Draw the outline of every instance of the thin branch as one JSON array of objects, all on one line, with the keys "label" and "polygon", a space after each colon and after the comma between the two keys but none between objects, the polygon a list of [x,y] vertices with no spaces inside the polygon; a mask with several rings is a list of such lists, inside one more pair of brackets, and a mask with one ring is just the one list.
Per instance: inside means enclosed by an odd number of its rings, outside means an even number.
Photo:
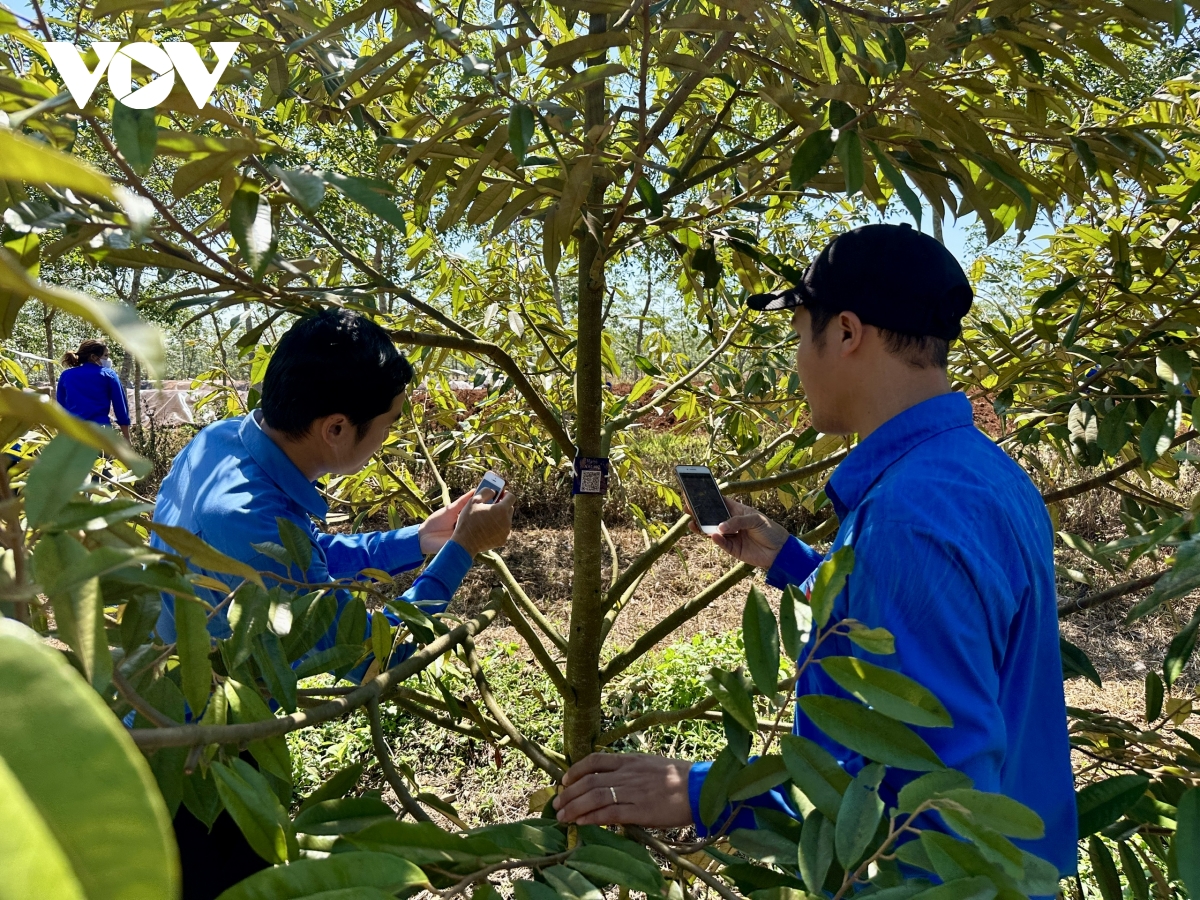
[{"label": "thin branch", "polygon": [[417,422],[415,415],[410,409],[411,418],[416,438],[420,449],[426,461],[439,488],[444,508],[452,504],[451,492],[440,472],[439,467],[428,449],[423,436],[423,426]]},{"label": "thin branch", "polygon": [[625,593],[644,574],[687,533],[690,516],[683,515],[666,533],[636,558],[624,572],[612,583],[606,598],[606,608],[612,609]]},{"label": "thin branch", "polygon": [[340,717],[375,700],[383,699],[389,690],[436,661],[445,653],[490,625],[497,614],[497,606],[489,604],[477,617],[464,623],[426,646],[398,665],[382,673],[350,694],[313,708],[288,715],[254,722],[223,726],[206,726],[190,725],[150,730],[136,730],[130,734],[135,742],[142,750],[154,750],[166,747],[221,743],[240,743],[282,735]]},{"label": "thin branch", "polygon": [[367,704],[373,746],[376,755],[386,779],[396,795],[404,810],[418,822],[432,822],[431,818],[412,796],[399,773],[396,769],[382,731],[377,698],[372,698]]},{"label": "thin branch", "polygon": [[[941,20],[949,14],[949,8],[929,13],[901,15],[896,16],[873,12],[861,9],[833,0],[823,0],[826,4],[849,16],[885,25],[911,24]],[[977,4],[970,4],[959,13],[963,16]]]},{"label": "thin branch", "polygon": [[181,724],[158,710],[142,697],[120,672],[118,668],[114,667],[112,677],[114,685],[118,691],[135,710],[159,728],[179,727]]},{"label": "thin branch", "polygon": [[568,644],[566,640],[544,616],[529,597],[508,568],[503,558],[494,551],[488,551],[478,556],[498,574],[514,600],[518,603],[523,611],[543,632],[560,652],[566,653]]},{"label": "thin branch", "polygon": [[501,871],[508,871],[525,868],[533,869],[558,864],[569,858],[575,851],[576,847],[562,852],[542,857],[529,859],[510,860],[489,865],[469,875],[445,890],[433,892],[444,898],[448,898],[458,895],[473,884],[484,880],[494,873]]},{"label": "thin branch", "polygon": [[1153,585],[1171,570],[1166,569],[1116,585],[1105,590],[1090,594],[1083,597],[1058,604],[1057,613],[1060,619],[1106,603]]},{"label": "thin branch", "polygon": [[716,707],[718,702],[715,697],[711,696],[687,708],[680,710],[656,710],[648,712],[622,725],[604,732],[595,740],[598,748],[610,745],[627,736],[658,726],[675,724],[682,721],[700,718]]},{"label": "thin branch", "polygon": [[[1139,456],[1101,475],[1065,488],[1043,494],[1043,500],[1047,505],[1076,497],[1080,495],[1103,486],[1119,478],[1128,472],[1147,466],[1143,459]],[[1186,432],[1176,437],[1169,446],[1168,450],[1197,437],[1200,432],[1194,429]]]},{"label": "thin branch", "polygon": [[798,481],[819,473],[834,466],[847,456],[849,450],[843,449],[799,468],[756,479],[734,481],[722,485],[721,490],[724,495],[744,495]]},{"label": "thin branch", "polygon": [[560,696],[567,697],[570,693],[569,687],[561,670],[535,632],[527,619],[521,612],[508,591],[498,588],[503,610],[511,623],[525,641],[533,654],[554,685]]},{"label": "thin branch", "polygon": [[625,827],[626,835],[651,848],[671,861],[674,865],[691,873],[726,900],[741,900],[738,894],[732,890],[720,879],[679,854],[657,838],[638,826],[629,825]]},{"label": "thin branch", "polygon": [[462,645],[466,662],[486,707],[496,721],[502,731],[507,734],[511,742],[535,764],[549,774],[554,781],[560,781],[566,770],[539,747],[524,736],[514,725],[497,702],[490,689],[475,652],[473,640],[468,637]]},{"label": "thin branch", "polygon": [[656,646],[660,641],[699,613],[736,584],[754,572],[754,567],[744,563],[739,563],[694,597],[683,604],[638,638],[632,646],[612,659],[600,672],[601,685],[606,683]]},{"label": "thin branch", "polygon": [[618,551],[606,525],[601,520],[601,531],[604,540],[610,553],[611,563],[610,590],[612,585],[618,577],[620,564]]}]

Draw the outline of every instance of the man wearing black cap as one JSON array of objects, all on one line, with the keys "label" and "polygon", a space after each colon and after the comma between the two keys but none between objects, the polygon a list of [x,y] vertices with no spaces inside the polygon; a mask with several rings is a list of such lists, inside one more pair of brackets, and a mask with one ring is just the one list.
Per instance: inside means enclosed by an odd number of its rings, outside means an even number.
[{"label": "man wearing black cap", "polygon": [[[841,636],[823,641],[817,656],[857,656],[902,672],[935,692],[953,718],[953,727],[915,729],[950,767],[968,774],[977,790],[1007,794],[1040,813],[1045,836],[1015,843],[1054,864],[1063,876],[1075,872],[1077,823],[1061,677],[1051,525],[1040,495],[1023,470],[973,425],[973,409],[965,395],[951,391],[946,371],[947,349],[972,301],[971,287],[956,260],[939,242],[906,226],[871,225],[843,234],[828,244],[795,287],[746,300],[754,310],[790,310],[798,339],[797,366],[814,427],[825,433],[858,435],[858,444],[832,475],[825,489],[841,523],[830,553],[848,544],[855,549],[855,568],[834,604],[833,621],[851,617],[895,636],[896,655],[873,656]],[[581,823],[680,827],[694,822],[701,837],[710,831],[700,822],[698,798],[711,765],[644,755],[593,754],[572,767],[555,802],[559,819]],[[822,555],[749,506],[730,501],[732,516],[711,539],[734,558],[764,568],[770,585],[810,587]],[[797,706],[794,733],[826,748],[852,776],[863,767],[863,758],[823,735]],[[796,694],[847,696],[818,666],[807,667]],[[890,769],[878,791],[888,807],[896,806],[898,790],[917,774]],[[777,790],[745,803],[800,815]],[[730,826],[725,811],[712,830],[755,827],[753,809],[743,808]]]}]

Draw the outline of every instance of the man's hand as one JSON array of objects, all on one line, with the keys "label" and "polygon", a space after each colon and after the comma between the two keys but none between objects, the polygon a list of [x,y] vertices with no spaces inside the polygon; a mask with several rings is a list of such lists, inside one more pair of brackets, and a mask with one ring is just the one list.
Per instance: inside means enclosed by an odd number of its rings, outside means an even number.
[{"label": "man's hand", "polygon": [[552,801],[559,821],[580,824],[606,825],[627,824],[656,828],[675,828],[693,824],[688,792],[688,774],[692,763],[653,755],[593,753],[571,767],[563,778],[563,791]]},{"label": "man's hand", "polygon": [[462,511],[471,500],[474,495],[473,491],[467,491],[450,505],[431,514],[419,528],[418,532],[421,552],[426,556],[435,554],[450,540]]},{"label": "man's hand", "polygon": [[[790,535],[785,528],[751,507],[726,497],[726,504],[732,514],[730,518],[719,525],[719,532],[710,536],[713,542],[735,559],[763,569],[769,569]],[[694,516],[688,527],[694,532],[701,533]]]},{"label": "man's hand", "polygon": [[511,491],[505,491],[501,500],[490,502],[496,493],[490,489],[484,489],[471,496],[470,501],[463,506],[451,537],[473,557],[483,552],[503,545],[507,540],[511,531],[515,496]]}]

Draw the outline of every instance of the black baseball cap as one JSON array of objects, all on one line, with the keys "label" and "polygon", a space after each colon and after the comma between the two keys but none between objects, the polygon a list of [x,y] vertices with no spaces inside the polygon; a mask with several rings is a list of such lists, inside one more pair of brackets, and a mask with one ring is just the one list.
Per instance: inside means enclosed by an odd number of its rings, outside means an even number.
[{"label": "black baseball cap", "polygon": [[879,224],[858,227],[833,239],[806,270],[799,284],[772,292],[752,295],[745,302],[753,310],[778,310],[806,306],[855,312],[864,323],[904,334],[954,339],[961,333],[961,321],[973,302],[973,290],[957,259],[936,239],[905,225]]}]

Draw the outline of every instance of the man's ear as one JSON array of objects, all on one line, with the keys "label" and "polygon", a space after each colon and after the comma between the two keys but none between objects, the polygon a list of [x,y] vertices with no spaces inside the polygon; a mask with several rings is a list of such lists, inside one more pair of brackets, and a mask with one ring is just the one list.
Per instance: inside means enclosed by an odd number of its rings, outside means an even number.
[{"label": "man's ear", "polygon": [[841,342],[840,351],[843,356],[851,354],[861,346],[864,333],[864,326],[857,314],[850,311],[843,311],[839,316],[838,323],[841,333]]},{"label": "man's ear", "polygon": [[350,425],[349,421],[345,415],[339,413],[327,416],[319,421],[319,432],[324,442],[328,444],[335,444],[341,441]]}]

